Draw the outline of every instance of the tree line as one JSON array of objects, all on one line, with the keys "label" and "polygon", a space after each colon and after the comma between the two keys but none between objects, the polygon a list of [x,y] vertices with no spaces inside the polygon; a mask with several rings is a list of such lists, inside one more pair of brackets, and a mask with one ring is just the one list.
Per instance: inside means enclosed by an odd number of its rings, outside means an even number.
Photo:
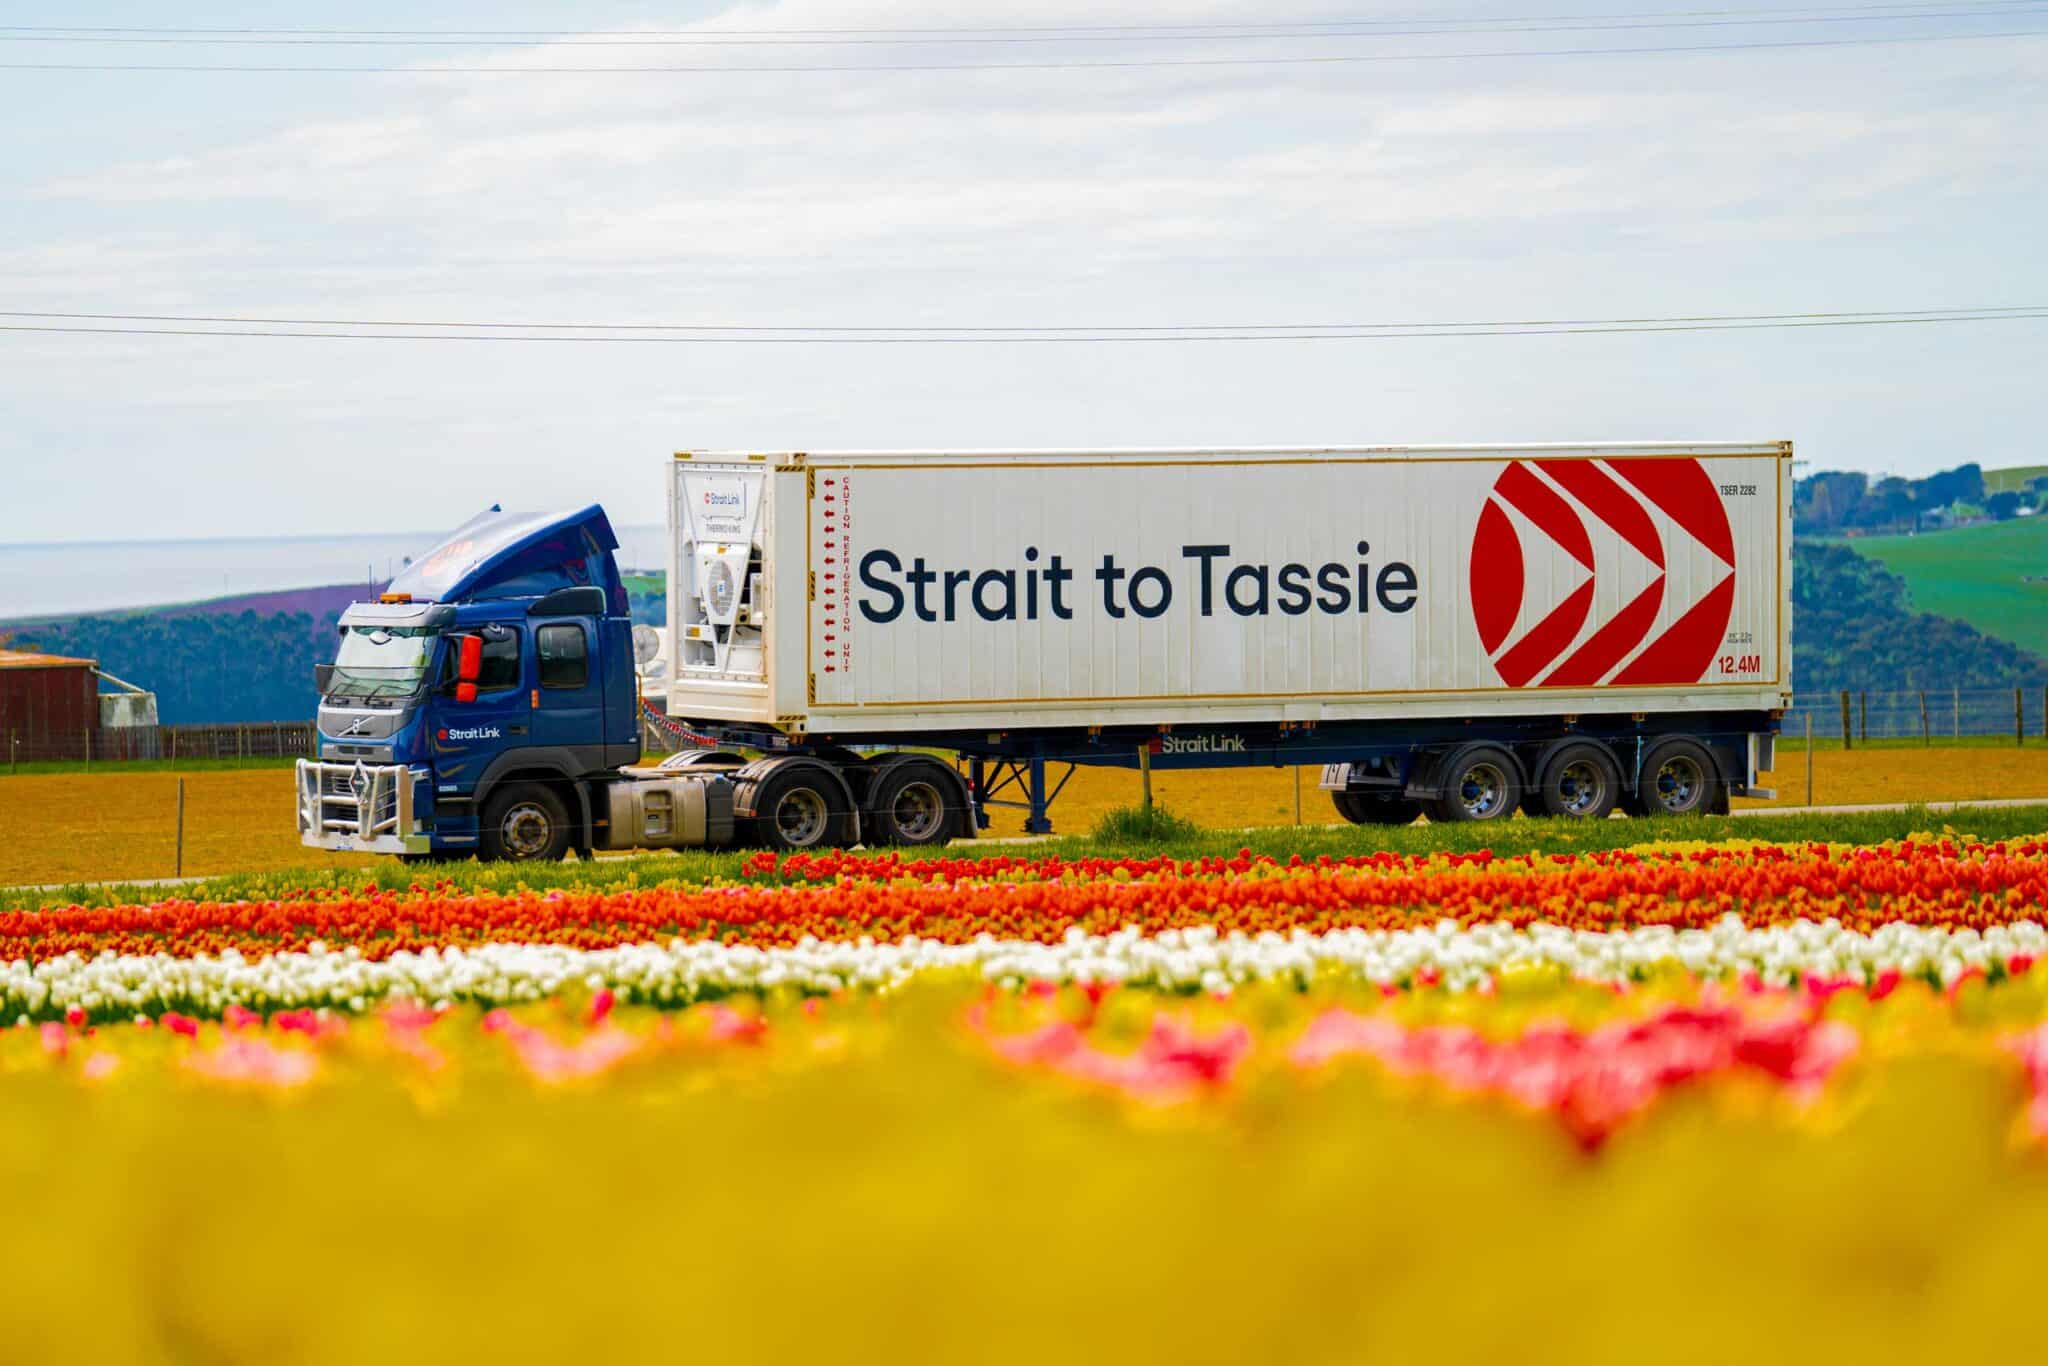
[{"label": "tree line", "polygon": [[1794,528],[1801,534],[1834,535],[1852,532],[1917,531],[1931,526],[1979,520],[2009,521],[2028,508],[2048,510],[2048,475],[2031,479],[2023,489],[1987,493],[1981,465],[1971,462],[1918,480],[1892,476],[1872,482],[1863,472],[1822,471],[1794,484]]}]

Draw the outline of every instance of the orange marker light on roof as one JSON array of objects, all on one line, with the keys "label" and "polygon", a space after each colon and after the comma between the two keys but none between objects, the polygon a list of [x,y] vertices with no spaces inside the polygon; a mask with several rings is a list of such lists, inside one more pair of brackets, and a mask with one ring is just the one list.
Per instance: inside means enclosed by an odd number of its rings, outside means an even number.
[{"label": "orange marker light on roof", "polygon": [[413,600],[413,596],[409,593],[385,593],[379,596],[379,603],[390,604],[410,604]]}]

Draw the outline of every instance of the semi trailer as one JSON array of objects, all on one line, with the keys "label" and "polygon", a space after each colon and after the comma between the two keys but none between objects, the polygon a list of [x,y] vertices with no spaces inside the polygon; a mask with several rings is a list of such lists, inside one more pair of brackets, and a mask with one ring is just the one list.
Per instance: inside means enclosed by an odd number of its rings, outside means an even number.
[{"label": "semi trailer", "polygon": [[659,764],[642,764],[641,692],[615,536],[601,506],[543,515],[482,513],[341,619],[336,662],[320,669],[319,756],[298,765],[297,821],[307,845],[426,858],[534,859],[605,850],[755,843],[781,849],[940,843],[985,829],[992,806],[1023,807],[1027,831],[1048,833],[1058,792],[1081,766],[1164,769],[1315,765],[1339,815],[1360,824],[1501,819],[1519,810],[1567,817],[1724,812],[1731,796],[1756,795],[1790,692],[1790,442],[1038,451],[679,452],[663,486],[669,534],[666,718],[690,743]]}]

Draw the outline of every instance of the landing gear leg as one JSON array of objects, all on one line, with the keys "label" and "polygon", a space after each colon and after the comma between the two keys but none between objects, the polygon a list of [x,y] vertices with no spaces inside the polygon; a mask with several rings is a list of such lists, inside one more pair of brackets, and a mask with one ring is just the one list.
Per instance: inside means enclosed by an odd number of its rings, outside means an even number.
[{"label": "landing gear leg", "polygon": [[1029,806],[1024,826],[1025,832],[1031,835],[1051,835],[1053,828],[1047,810],[1049,804],[1046,793],[1045,762],[1042,758],[1034,757],[1027,761],[1027,786]]}]

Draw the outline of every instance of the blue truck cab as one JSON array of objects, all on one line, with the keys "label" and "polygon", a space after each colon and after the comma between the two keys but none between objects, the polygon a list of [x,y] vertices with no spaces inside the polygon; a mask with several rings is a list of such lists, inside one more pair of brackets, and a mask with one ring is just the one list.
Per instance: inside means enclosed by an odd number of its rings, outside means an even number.
[{"label": "blue truck cab", "polygon": [[593,808],[594,787],[640,759],[639,699],[627,596],[614,557],[618,541],[601,506],[518,516],[493,507],[462,526],[396,578],[378,601],[352,604],[342,615],[335,662],[319,669],[318,757],[298,766],[298,826],[308,846],[418,857],[555,858],[573,848],[587,854],[608,813]]}]

